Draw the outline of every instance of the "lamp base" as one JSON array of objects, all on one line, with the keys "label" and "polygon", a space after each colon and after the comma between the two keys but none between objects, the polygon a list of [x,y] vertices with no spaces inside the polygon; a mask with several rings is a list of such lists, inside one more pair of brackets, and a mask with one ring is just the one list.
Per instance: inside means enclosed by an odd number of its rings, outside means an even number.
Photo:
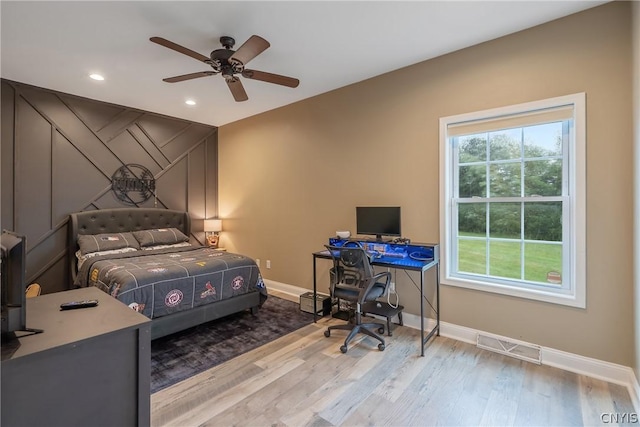
[{"label": "lamp base", "polygon": [[207,242],[207,246],[209,247],[216,248],[218,247],[219,237],[218,235],[210,235],[212,236],[207,236],[206,240]]}]

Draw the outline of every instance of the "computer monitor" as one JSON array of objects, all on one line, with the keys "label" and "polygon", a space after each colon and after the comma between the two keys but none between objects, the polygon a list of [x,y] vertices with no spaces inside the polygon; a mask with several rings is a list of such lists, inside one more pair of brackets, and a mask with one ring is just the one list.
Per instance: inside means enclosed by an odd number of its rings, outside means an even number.
[{"label": "computer monitor", "polygon": [[12,335],[14,331],[18,331],[27,330],[26,325],[26,297],[25,293],[26,287],[26,237],[18,235],[12,232],[4,230],[0,236],[1,244],[0,298],[1,300],[1,332],[3,338]]},{"label": "computer monitor", "polygon": [[362,235],[375,235],[377,241],[382,241],[384,236],[401,236],[401,207],[356,207],[356,222],[357,234]]}]

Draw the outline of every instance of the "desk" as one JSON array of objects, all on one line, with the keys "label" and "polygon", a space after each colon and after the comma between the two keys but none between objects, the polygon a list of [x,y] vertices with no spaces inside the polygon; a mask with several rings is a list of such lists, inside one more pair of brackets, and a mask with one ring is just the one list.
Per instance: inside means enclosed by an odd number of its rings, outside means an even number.
[{"label": "desk", "polygon": [[[420,272],[420,302],[421,356],[424,356],[424,345],[435,335],[440,335],[439,296],[439,245],[435,244],[418,244],[404,245],[386,244],[396,256],[387,256],[383,255],[375,259],[370,263],[375,266],[393,268],[408,271],[416,271]],[[434,310],[436,315],[436,324],[429,333],[425,336],[424,314],[424,280],[426,272],[433,268],[435,268],[436,278],[436,305]],[[332,257],[328,250],[313,252],[313,286],[314,300],[317,293],[317,268],[316,263],[317,259],[327,259],[331,261]],[[410,251],[413,249],[429,252],[433,257],[425,260],[418,260],[408,257],[398,257],[397,253],[403,250]],[[335,246],[338,242],[335,239],[330,239],[330,244]],[[379,245],[373,242],[362,241],[366,245]],[[314,312],[314,323],[317,319],[317,314]]]},{"label": "desk", "polygon": [[[150,320],[95,287],[91,287],[43,295],[26,300],[27,326],[44,330],[40,334],[24,336],[3,344],[1,388],[2,402],[1,424],[20,426],[35,425],[84,426],[148,426],[150,422]],[[99,299],[97,307],[60,311],[60,304],[65,301]]]}]

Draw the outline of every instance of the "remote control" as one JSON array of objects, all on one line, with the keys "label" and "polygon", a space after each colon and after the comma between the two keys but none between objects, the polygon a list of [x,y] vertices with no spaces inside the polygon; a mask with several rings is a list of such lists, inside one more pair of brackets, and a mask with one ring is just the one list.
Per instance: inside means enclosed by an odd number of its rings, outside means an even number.
[{"label": "remote control", "polygon": [[60,305],[61,310],[79,309],[80,308],[94,307],[98,305],[98,300],[86,300],[82,301],[73,301],[64,303]]}]

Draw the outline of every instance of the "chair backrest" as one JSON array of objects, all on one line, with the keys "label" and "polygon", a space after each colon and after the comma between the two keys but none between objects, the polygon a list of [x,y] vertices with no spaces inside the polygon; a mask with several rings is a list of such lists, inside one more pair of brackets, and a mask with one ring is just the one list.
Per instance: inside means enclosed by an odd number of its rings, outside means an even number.
[{"label": "chair backrest", "polygon": [[333,259],[334,267],[330,273],[331,287],[345,285],[350,286],[363,287],[367,280],[374,276],[374,270],[367,253],[362,247],[340,247],[325,245],[331,254]]}]

